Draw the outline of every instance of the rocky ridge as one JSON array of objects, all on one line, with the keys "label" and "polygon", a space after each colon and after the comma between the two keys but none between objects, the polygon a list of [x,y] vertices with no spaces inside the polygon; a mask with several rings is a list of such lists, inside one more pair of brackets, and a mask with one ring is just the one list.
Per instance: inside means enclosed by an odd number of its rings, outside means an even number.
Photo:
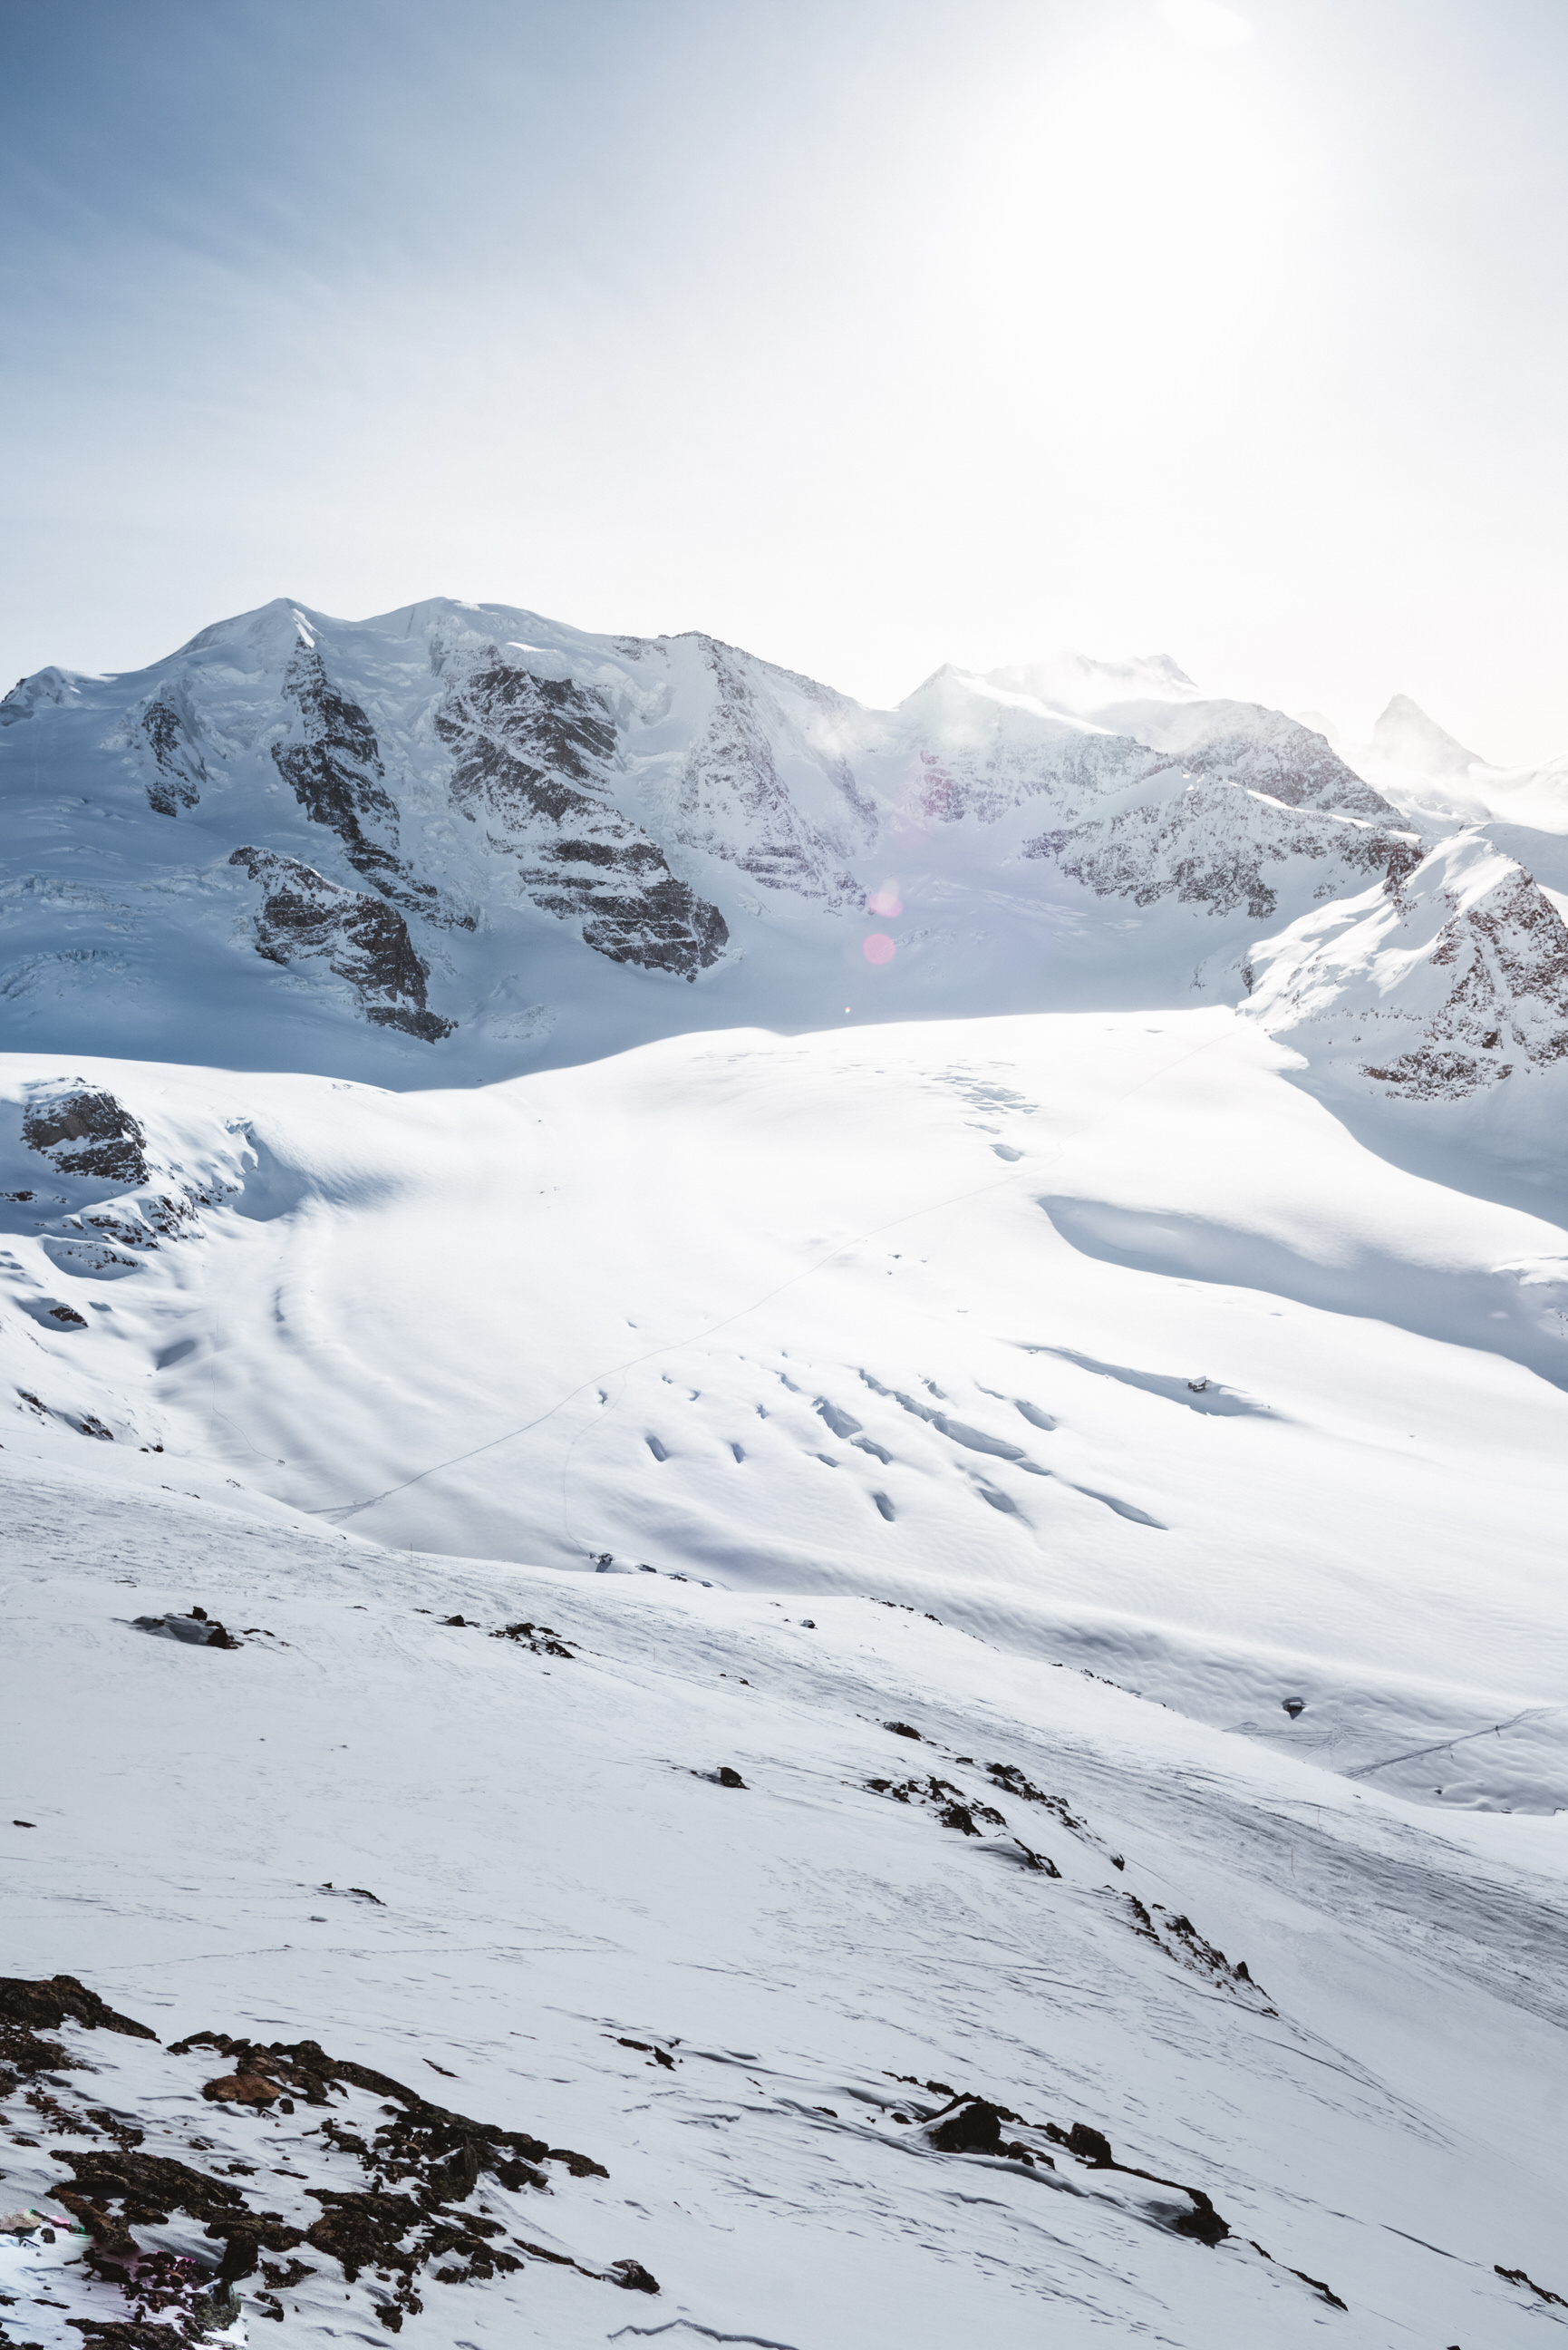
[{"label": "rocky ridge", "polygon": [[[1189,1003],[1193,989],[1238,1000],[1278,952],[1260,939],[1407,879],[1439,845],[1313,728],[1260,704],[1206,697],[1164,657],[1110,666],[1075,659],[981,675],[948,667],[885,713],[701,633],[653,639],[590,636],[516,608],[437,600],[354,625],[282,601],[212,628],[140,676],[93,680],[43,671],[0,702],[0,779],[11,852],[0,878],[0,993],[8,1042],[305,1067],[406,1083],[490,1076],[701,1026],[784,1024],[1124,1003]],[[1556,1034],[1550,954],[1492,954],[1469,1045],[1434,1031],[1432,1044],[1466,1051],[1506,1029],[1511,988],[1531,1035]]]}]

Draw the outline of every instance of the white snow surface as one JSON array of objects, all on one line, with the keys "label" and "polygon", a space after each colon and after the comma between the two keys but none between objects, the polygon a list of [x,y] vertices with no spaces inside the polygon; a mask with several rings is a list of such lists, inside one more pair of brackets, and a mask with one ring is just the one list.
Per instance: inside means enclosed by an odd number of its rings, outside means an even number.
[{"label": "white snow surface", "polygon": [[[481,1089],[397,1095],[340,1081],[14,1056],[5,1069],[9,1241],[1,1340],[16,1419],[78,1454],[88,1422],[146,1462],[150,1482],[234,1480],[321,1523],[426,1552],[697,1575],[724,1587],[815,1597],[867,1591],[935,1610],[1019,1654],[1074,1659],[1210,1722],[1293,1746],[1432,1803],[1551,1810],[1568,1800],[1560,1532],[1568,1471],[1568,1248],[1561,1222],[1400,1170],[1291,1078],[1296,1056],[1241,1014],[1220,1008],[1176,1015],[1036,1015],[783,1038],[754,1030],[690,1037]],[[59,1174],[21,1139],[23,1105],[57,1099],[63,1083],[108,1092],[140,1122],[149,1179],[140,1188]]]},{"label": "white snow surface", "polygon": [[[0,2342],[74,2350],[130,2314],[59,2195],[119,2147],[201,2167],[304,2254],[249,2272],[202,2336],[451,2345],[747,2343],[769,2350],[1156,2342],[1208,2350],[1314,2341],[1491,2350],[1568,2322],[1557,2172],[1568,2085],[1563,1879],[1568,1804],[1567,798],[1553,770],[1503,777],[1400,700],[1365,754],[1263,705],[1209,697],[1165,655],[939,673],[886,713],[705,638],[593,638],[515,608],[439,600],[353,625],[281,602],[217,626],[135,679],[41,673],[1,703],[0,1432],[8,1790],[0,2060]],[[376,2189],[411,2095],[465,2148],[441,2208],[466,2249],[419,2269],[343,2263],[320,2236],[332,2197]],[[65,2022],[59,2066],[11,2077],[12,1981],[73,1976],[157,2040]],[[386,2076],[252,2108],[201,2094],[238,2062],[191,2033],[297,2047]],[[177,2200],[140,2239],[208,2274],[216,2242]],[[490,2125],[538,2141],[513,2184],[472,2158]]]},{"label": "white snow surface", "polygon": [[[162,2044],[67,2027],[48,2115],[10,2101],[5,2194],[48,2215],[66,2150],[116,2120],[145,2130],[142,2152],[196,2165],[300,2230],[321,2211],[309,2189],[368,2183],[309,2105],[260,2114],[201,2099],[227,2060],[169,2045],[199,2031],[325,2047],[467,2116],[585,2152],[608,2173],[505,2190],[489,2175],[459,2199],[523,2265],[487,2280],[422,2276],[403,2338],[443,2346],[721,2341],[793,2350],[1148,2339],[1207,2350],[1219,2344],[1524,2344],[1560,2317],[1532,2289],[1563,2283],[1556,2155],[1565,2089],[1560,1822],[1417,1812],[1373,1778],[1351,1782],[1278,1742],[1251,1742],[955,1626],[831,1591],[801,1602],[655,1575],[605,1576],[389,1550],[307,1526],[251,1496],[160,1491],[137,1454],[66,1460],[61,1440],[7,1438],[6,1697],[16,1797],[6,1949],[23,1977],[73,1971]],[[80,2238],[35,2236],[0,2261],[15,2337],[74,2350],[73,2318],[112,2323],[124,2303],[81,2267]],[[281,2340],[379,2342],[389,2273],[346,2278],[306,2242],[304,2276],[274,2294]],[[1006,2108],[1012,2156],[940,2151],[931,2138],[951,2091]],[[876,1789],[921,1773],[1002,1814],[970,1836]],[[200,1604],[247,1638],[230,1654],[144,1636],[132,1618]],[[212,2263],[202,2229],[177,2210],[139,2240]],[[324,2118],[367,2138],[390,2106],[348,2088]],[[1047,2133],[1099,2129],[1124,2170],[1092,2166]],[[1203,2192],[1231,2232],[1215,2246],[1176,2233]],[[566,1659],[487,1635],[543,1618]],[[616,2290],[611,2263],[632,2258],[658,2282],[658,2295]],[[240,2322],[254,2345],[272,2311],[251,2276]],[[1005,1765],[1061,1809],[999,1787],[990,1764]]]}]

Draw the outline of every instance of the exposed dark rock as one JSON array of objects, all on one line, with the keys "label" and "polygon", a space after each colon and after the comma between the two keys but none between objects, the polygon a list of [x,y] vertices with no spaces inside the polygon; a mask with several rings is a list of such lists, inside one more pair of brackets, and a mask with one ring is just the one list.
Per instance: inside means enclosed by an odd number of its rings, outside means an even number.
[{"label": "exposed dark rock", "polygon": [[1522,2269],[1510,2270],[1494,2263],[1494,2272],[1506,2281],[1528,2290],[1543,2302],[1568,2309],[1568,2300],[1553,2292],[1536,2283]]},{"label": "exposed dark rock", "polygon": [[731,1766],[721,1766],[716,1774],[718,1783],[722,1786],[732,1788],[743,1789],[746,1783],[741,1774]]},{"label": "exposed dark rock", "polygon": [[977,1822],[1000,1827],[1005,1825],[1004,1816],[994,1807],[974,1799],[966,1799],[961,1790],[950,1783],[932,1775],[924,1779],[913,1778],[898,1783],[877,1778],[866,1782],[869,1791],[888,1796],[892,1800],[932,1809],[942,1825],[973,1837],[982,1833]]},{"label": "exposed dark rock", "polygon": [[299,713],[303,739],[273,746],[272,757],[308,816],[337,832],[351,864],[380,891],[412,911],[435,911],[439,893],[431,883],[415,879],[398,853],[398,811],[383,780],[385,773],[374,731],[365,711],[330,683],[318,652],[302,644],[290,660],[282,690]]},{"label": "exposed dark rock", "polygon": [[123,2035],[156,2041],[157,2035],[151,2028],[117,2012],[72,1976],[62,1974],[40,1980],[0,1978],[0,2022],[35,2030],[59,2030],[67,2019],[89,2030],[101,2029]]},{"label": "exposed dark rock", "polygon": [[470,662],[454,661],[434,723],[453,755],[452,798],[471,822],[483,822],[493,847],[515,854],[523,891],[544,911],[581,921],[584,942],[611,959],[689,978],[718,960],[729,940],[722,915],[673,875],[659,845],[609,800],[603,785],[618,753],[614,717],[603,695],[573,681],[538,677],[492,649]]},{"label": "exposed dark rock", "polygon": [[573,1660],[573,1648],[549,1627],[526,1620],[503,1627],[490,1636],[494,1638],[504,1638],[527,1647],[535,1654],[547,1655],[565,1660]]},{"label": "exposed dark rock", "polygon": [[657,2281],[642,2264],[634,2259],[624,2258],[609,2263],[608,2279],[625,2289],[657,2294],[660,2289]]},{"label": "exposed dark rock", "polygon": [[267,849],[248,846],[235,849],[228,862],[244,869],[265,894],[255,922],[256,951],[280,964],[320,962],[358,991],[368,1020],[434,1042],[451,1034],[456,1024],[427,1009],[428,967],[415,951],[403,917],[381,896],[345,889],[298,860]]},{"label": "exposed dark rock", "polygon": [[244,1643],[230,1633],[218,1620],[208,1617],[203,1610],[196,1608],[188,1615],[143,1616],[132,1619],[132,1627],[156,1637],[171,1638],[183,1645],[230,1650],[239,1649]]},{"label": "exposed dark rock", "polygon": [[144,1152],[145,1135],[140,1122],[112,1094],[83,1087],[52,1094],[31,1102],[23,1114],[22,1140],[63,1173],[132,1185],[147,1182],[150,1172]]},{"label": "exposed dark rock", "polygon": [[173,817],[181,808],[196,806],[208,775],[195,739],[195,728],[187,696],[178,685],[166,685],[140,715],[140,729],[158,771],[146,786],[148,800],[155,812]]}]

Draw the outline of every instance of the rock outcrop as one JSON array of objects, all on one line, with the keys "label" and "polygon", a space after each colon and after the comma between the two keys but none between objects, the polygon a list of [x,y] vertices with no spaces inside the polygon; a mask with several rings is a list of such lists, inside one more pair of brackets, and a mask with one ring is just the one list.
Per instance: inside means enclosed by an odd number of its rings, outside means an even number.
[{"label": "rock outcrop", "polygon": [[615,716],[604,692],[572,680],[537,674],[496,647],[446,660],[446,689],[434,717],[435,731],[453,757],[450,785],[452,802],[471,823],[483,827],[490,847],[514,862],[523,894],[544,911],[579,922],[584,943],[613,961],[659,970],[691,980],[722,955],[730,935],[722,915],[672,873],[662,849],[610,798],[607,786],[618,747]]},{"label": "rock outcrop", "polygon": [[1248,1010],[1317,1063],[1333,1057],[1374,1088],[1409,1100],[1458,1099],[1510,1078],[1521,1067],[1544,1068],[1568,1058],[1568,929],[1557,909],[1527,871],[1479,832],[1445,841],[1410,870],[1392,873],[1383,886],[1303,918],[1251,952],[1247,964]]},{"label": "rock outcrop", "polygon": [[375,1024],[401,1029],[431,1044],[451,1034],[456,1024],[427,1009],[428,968],[414,951],[403,917],[380,896],[344,889],[300,861],[265,848],[247,846],[235,850],[228,862],[244,869],[264,894],[254,922],[257,952],[285,966],[319,962],[357,992],[365,1017]]},{"label": "rock outcrop", "polygon": [[149,1180],[143,1127],[115,1095],[78,1083],[35,1096],[23,1113],[22,1136],[24,1142],[62,1173],[132,1186]]}]

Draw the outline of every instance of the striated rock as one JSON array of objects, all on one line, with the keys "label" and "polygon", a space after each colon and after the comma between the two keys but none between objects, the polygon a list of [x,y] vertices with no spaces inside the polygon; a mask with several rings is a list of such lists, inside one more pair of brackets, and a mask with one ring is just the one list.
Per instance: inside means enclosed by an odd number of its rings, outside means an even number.
[{"label": "striated rock", "polygon": [[358,991],[367,1019],[378,1024],[398,1028],[432,1043],[452,1033],[456,1024],[427,1009],[427,967],[414,951],[403,917],[380,896],[344,889],[300,861],[265,848],[244,847],[234,850],[228,863],[242,868],[265,893],[255,921],[257,952],[284,965],[318,962]]},{"label": "striated rock", "polygon": [[691,980],[722,955],[730,933],[722,915],[673,874],[659,845],[610,799],[605,787],[618,745],[613,714],[604,694],[574,681],[536,675],[493,647],[447,661],[447,687],[433,724],[453,756],[451,797],[471,822],[483,826],[492,847],[514,857],[523,891],[542,910],[581,922],[584,942],[613,961],[662,970]]},{"label": "striated rock", "polygon": [[1393,871],[1381,887],[1303,918],[1251,952],[1245,973],[1251,992],[1248,1010],[1314,1061],[1334,1055],[1379,1089],[1409,1100],[1457,1099],[1502,1081],[1521,1065],[1544,1067],[1568,1057],[1568,925],[1530,874],[1478,832],[1444,841],[1412,869]]}]

